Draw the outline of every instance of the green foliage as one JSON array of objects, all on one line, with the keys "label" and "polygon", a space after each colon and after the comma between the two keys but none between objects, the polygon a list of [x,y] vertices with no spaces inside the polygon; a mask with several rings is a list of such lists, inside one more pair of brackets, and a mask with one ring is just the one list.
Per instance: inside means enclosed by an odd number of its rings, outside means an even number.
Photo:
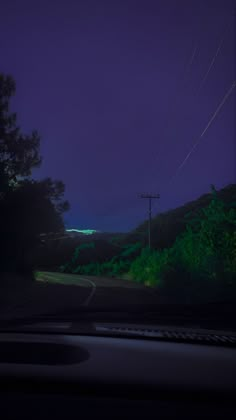
[{"label": "green foliage", "polygon": [[80,266],[78,264],[80,255],[82,250],[91,249],[95,247],[95,245],[92,241],[92,243],[85,243],[78,246],[74,249],[74,252],[69,262],[59,267],[59,271],[62,272],[73,273],[75,274],[80,272],[81,270]]},{"label": "green foliage", "polygon": [[171,291],[176,294],[179,290],[182,295],[186,294],[190,297],[200,298],[204,296],[223,295],[224,293],[235,292],[236,288],[236,210],[223,202],[218,196],[215,189],[212,189],[212,199],[208,206],[195,213],[191,220],[188,214],[189,220],[186,227],[185,232],[177,237],[172,247],[160,251],[146,249],[142,251],[141,255],[133,261],[130,268],[129,275],[132,279],[146,284],[158,286],[161,290]]},{"label": "green foliage", "polygon": [[[220,200],[224,202],[225,206],[229,208],[235,208],[236,198],[236,184],[231,184],[217,192],[213,185],[211,188],[211,193],[203,195],[199,198],[182,206],[164,213],[161,213],[154,217],[152,221],[152,229],[151,233],[152,237],[152,246],[156,249],[163,249],[172,247],[177,237],[185,232],[187,226],[191,220],[193,220],[192,227],[196,231],[199,226],[195,224],[193,219],[198,219],[202,217],[202,209],[207,207],[210,203],[213,197],[217,196]],[[141,242],[143,247],[147,247],[148,234],[147,236],[148,228],[148,221],[146,221],[133,231],[123,238],[123,244],[128,243],[136,243],[137,241]]]},{"label": "green foliage", "polygon": [[80,251],[83,249],[95,248],[95,243],[92,244],[85,244],[78,247],[74,250],[74,254],[68,262],[59,268],[61,272],[67,272],[79,274],[96,275],[96,276],[103,275],[114,277],[119,276],[129,270],[132,259],[139,254],[141,247],[140,243],[122,246],[120,254],[114,256],[110,259],[101,262],[95,261],[88,264],[82,264],[83,257]]},{"label": "green foliage", "polygon": [[211,199],[205,207],[199,208],[194,208],[184,214],[185,230],[178,235],[172,245],[163,249],[150,249],[146,247],[142,248],[142,242],[123,244],[119,253],[111,258],[101,262],[95,261],[85,264],[80,263],[81,255],[75,251],[74,256],[66,267],[70,272],[89,275],[123,277],[150,286],[156,287],[161,295],[163,293],[186,302],[192,301],[218,299],[233,295],[236,291],[236,209],[233,201],[227,194],[227,200],[223,200],[212,185]]},{"label": "green foliage", "polygon": [[142,251],[140,256],[133,261],[130,267],[129,273],[130,277],[137,281],[145,284],[146,285],[160,285],[162,280],[162,276],[164,272],[168,270],[169,262],[169,254],[168,249],[161,251],[151,250],[148,248],[142,249]]},{"label": "green foliage", "polygon": [[142,244],[140,242],[136,242],[138,243],[125,245],[123,247],[123,251],[121,252],[119,256],[120,258],[124,257],[128,257],[132,256],[132,255],[137,253],[137,251],[140,251],[142,247]]}]

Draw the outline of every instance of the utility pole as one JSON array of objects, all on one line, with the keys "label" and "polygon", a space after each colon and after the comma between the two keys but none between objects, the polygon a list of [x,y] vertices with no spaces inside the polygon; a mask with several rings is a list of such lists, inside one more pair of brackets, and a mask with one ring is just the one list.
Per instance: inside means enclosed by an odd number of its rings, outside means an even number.
[{"label": "utility pole", "polygon": [[160,195],[158,194],[150,194],[144,193],[139,195],[139,198],[148,199],[148,205],[149,215],[148,232],[148,238],[149,248],[151,248],[151,228],[152,210],[152,199],[159,199],[160,197]]}]

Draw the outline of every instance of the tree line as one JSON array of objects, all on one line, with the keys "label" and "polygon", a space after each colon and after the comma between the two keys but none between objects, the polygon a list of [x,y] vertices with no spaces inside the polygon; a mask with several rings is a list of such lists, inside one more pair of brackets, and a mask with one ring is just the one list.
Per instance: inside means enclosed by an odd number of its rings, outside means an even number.
[{"label": "tree line", "polygon": [[40,233],[64,231],[63,213],[69,209],[69,203],[63,198],[65,187],[62,181],[46,178],[39,181],[32,178],[32,169],[40,167],[42,160],[40,152],[40,134],[35,130],[28,134],[23,133],[17,121],[17,114],[11,111],[11,100],[16,91],[16,83],[11,75],[0,74],[0,272],[15,271],[23,272],[32,270],[30,255],[40,245]]}]

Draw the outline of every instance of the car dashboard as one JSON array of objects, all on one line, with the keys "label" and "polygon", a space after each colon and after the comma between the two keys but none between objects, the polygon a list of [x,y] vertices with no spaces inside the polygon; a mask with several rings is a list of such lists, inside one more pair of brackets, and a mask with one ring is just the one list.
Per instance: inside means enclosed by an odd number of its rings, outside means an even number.
[{"label": "car dashboard", "polygon": [[236,346],[227,344],[214,345],[200,342],[195,343],[173,340],[148,339],[144,336],[125,336],[121,331],[118,336],[105,333],[106,327],[98,325],[99,335],[56,333],[52,334],[25,332],[4,332],[0,334],[0,394],[2,418],[32,418],[36,419],[55,418],[92,418],[96,417],[109,418],[133,417],[142,418],[164,418],[168,417],[186,419],[208,416],[230,418],[235,410],[236,372]]}]

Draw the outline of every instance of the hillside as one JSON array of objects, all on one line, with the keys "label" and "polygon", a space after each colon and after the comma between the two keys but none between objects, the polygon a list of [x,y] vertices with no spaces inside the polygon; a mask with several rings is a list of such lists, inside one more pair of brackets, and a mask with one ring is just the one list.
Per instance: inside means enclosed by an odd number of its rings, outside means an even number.
[{"label": "hillside", "polygon": [[[207,206],[210,202],[212,195],[209,193],[201,196],[195,200],[187,203],[182,206],[157,215],[152,220],[151,230],[152,238],[152,246],[155,248],[163,249],[171,246],[174,242],[177,236],[185,230],[188,214],[196,215],[199,211],[201,209]],[[140,240],[144,246],[147,244],[148,220],[147,220],[141,224],[133,231],[126,235],[124,239],[124,243],[134,243]],[[236,201],[236,184],[231,184],[226,187],[218,191],[217,192],[218,197],[228,204]]]},{"label": "hillside", "polygon": [[[147,246],[147,238],[148,222],[146,221],[133,231],[127,234],[117,233],[99,233],[88,235],[81,235],[55,240],[47,240],[40,246],[34,261],[34,265],[41,270],[52,270],[57,271],[60,266],[68,263],[79,248],[79,254],[76,258],[78,265],[100,264],[115,260],[119,261],[125,258],[121,255],[128,253],[131,260],[137,257],[140,252],[140,248]],[[152,248],[161,250],[166,248],[170,248],[174,243],[178,235],[184,232],[189,215],[193,216],[210,203],[212,196],[211,192],[201,196],[201,197],[180,207],[158,215],[152,219]],[[228,186],[217,192],[217,195],[226,203],[230,204],[236,201],[236,184]]]}]

